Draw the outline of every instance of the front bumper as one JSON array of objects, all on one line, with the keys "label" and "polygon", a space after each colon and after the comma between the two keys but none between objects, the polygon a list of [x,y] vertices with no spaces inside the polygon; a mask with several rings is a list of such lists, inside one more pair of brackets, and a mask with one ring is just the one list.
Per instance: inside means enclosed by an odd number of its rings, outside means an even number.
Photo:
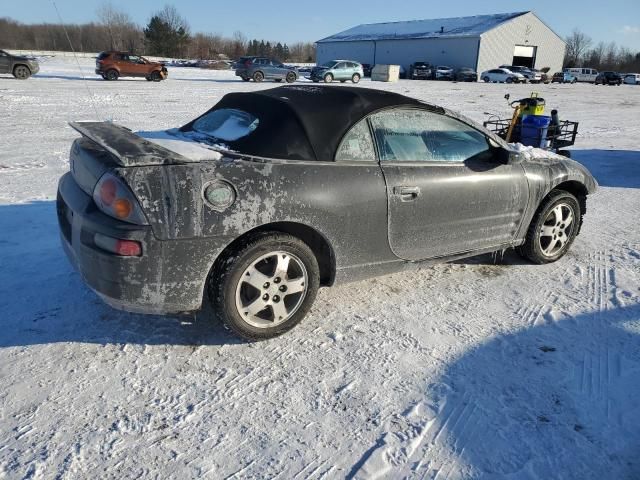
[{"label": "front bumper", "polygon": [[[199,310],[202,306],[203,294],[211,262],[206,253],[212,254],[210,246],[203,248],[199,241],[189,239],[160,241],[154,236],[151,227],[130,224],[111,218],[98,210],[91,197],[82,190],[68,172],[60,179],[57,198],[57,211],[61,241],[68,258],[90,288],[98,294],[106,303],[115,308],[136,313],[159,314],[177,314]],[[103,250],[95,244],[94,237],[96,233],[115,238],[139,241],[142,246],[142,255],[138,257],[123,257]]]}]

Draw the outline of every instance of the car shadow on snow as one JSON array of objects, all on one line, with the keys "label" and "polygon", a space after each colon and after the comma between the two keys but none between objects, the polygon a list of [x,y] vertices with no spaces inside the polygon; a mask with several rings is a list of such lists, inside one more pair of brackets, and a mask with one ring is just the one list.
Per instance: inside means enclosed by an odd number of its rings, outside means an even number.
[{"label": "car shadow on snow", "polygon": [[640,423],[640,303],[616,304],[615,295],[594,291],[606,307],[571,316],[553,311],[553,305],[547,302],[528,305],[521,314],[530,326],[511,334],[496,334],[447,365],[436,381],[427,385],[424,397],[409,405],[386,427],[380,441],[364,452],[346,478],[368,478],[386,467],[388,478],[404,476],[408,469],[412,471],[411,478],[569,479],[640,478],[640,434],[636,428]]},{"label": "car shadow on snow", "polygon": [[640,151],[622,150],[608,150],[593,149],[589,150],[571,150],[571,154],[572,158],[588,168],[593,175],[597,180],[600,186],[610,187],[633,188],[640,188]]},{"label": "car shadow on snow", "polygon": [[102,302],[83,282],[79,275],[71,266],[60,244],[55,205],[51,200],[24,204],[0,205],[0,310],[1,314],[0,347],[21,346],[62,342],[76,342],[106,344],[130,343],[134,344],[217,345],[241,343],[239,339],[227,332],[207,307],[196,317],[171,317],[131,314],[114,310]]}]

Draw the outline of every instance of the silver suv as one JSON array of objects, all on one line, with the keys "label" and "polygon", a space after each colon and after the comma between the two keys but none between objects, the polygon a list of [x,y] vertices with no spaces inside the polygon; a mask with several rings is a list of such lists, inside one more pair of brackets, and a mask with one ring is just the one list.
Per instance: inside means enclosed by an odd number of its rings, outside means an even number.
[{"label": "silver suv", "polygon": [[357,84],[364,75],[363,68],[361,64],[357,62],[349,60],[332,60],[313,68],[308,78],[315,82],[323,81],[326,83],[330,83],[334,80],[338,80],[343,83],[349,80]]}]

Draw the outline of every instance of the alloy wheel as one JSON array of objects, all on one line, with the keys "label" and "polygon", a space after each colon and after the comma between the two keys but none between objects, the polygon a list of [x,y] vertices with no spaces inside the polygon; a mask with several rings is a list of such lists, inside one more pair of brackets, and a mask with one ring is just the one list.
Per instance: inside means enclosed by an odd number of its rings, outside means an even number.
[{"label": "alloy wheel", "polygon": [[21,79],[21,80],[28,79],[30,75],[30,72],[28,68],[24,66],[17,66],[14,72],[16,78]]},{"label": "alloy wheel", "polygon": [[552,257],[558,254],[567,244],[571,238],[574,226],[575,215],[572,207],[565,203],[560,203],[550,210],[540,230],[539,240],[541,253],[548,257]]},{"label": "alloy wheel", "polygon": [[301,306],[306,296],[308,285],[308,274],[303,262],[297,256],[285,251],[275,251],[261,256],[254,261],[245,269],[237,286],[235,295],[236,307],[242,319],[252,326],[259,328],[270,328],[286,322]]}]

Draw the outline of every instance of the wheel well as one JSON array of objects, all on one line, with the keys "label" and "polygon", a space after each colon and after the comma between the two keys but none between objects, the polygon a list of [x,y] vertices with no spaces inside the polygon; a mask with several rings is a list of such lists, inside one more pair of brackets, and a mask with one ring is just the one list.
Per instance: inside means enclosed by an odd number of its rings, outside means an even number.
[{"label": "wheel well", "polygon": [[323,235],[313,228],[303,224],[292,222],[276,222],[258,227],[243,234],[228,245],[218,256],[211,271],[214,274],[228,255],[242,246],[246,240],[257,233],[272,232],[277,232],[286,233],[296,237],[306,243],[308,247],[312,250],[317,260],[320,272],[320,286],[329,286],[333,284],[335,276],[335,259],[333,250],[328,241]]},{"label": "wheel well", "polygon": [[19,67],[24,67],[31,72],[31,70],[28,65],[24,64],[21,64],[19,63],[14,65],[13,70],[14,71]]},{"label": "wheel well", "polygon": [[[588,191],[584,184],[577,181],[566,181],[555,186],[553,190],[562,190],[570,193],[576,197],[580,206],[581,216],[580,220],[579,229],[581,228],[583,218],[586,212],[586,198],[588,194]],[[578,234],[580,231],[578,229]]]}]

